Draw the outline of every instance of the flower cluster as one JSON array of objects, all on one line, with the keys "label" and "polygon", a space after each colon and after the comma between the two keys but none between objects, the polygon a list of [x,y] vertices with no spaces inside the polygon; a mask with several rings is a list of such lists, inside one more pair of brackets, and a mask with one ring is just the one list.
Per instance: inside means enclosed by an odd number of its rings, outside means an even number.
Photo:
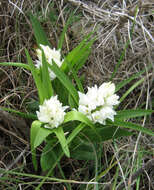
[{"label": "flower cluster", "polygon": [[52,96],[49,100],[45,100],[43,104],[39,106],[39,108],[40,110],[36,112],[37,114],[38,119],[42,122],[44,123],[48,123],[44,126],[47,128],[52,128],[57,127],[64,121],[65,111],[68,107],[69,106],[62,106],[62,102],[61,104],[57,98],[57,96]]},{"label": "flower cluster", "polygon": [[105,125],[106,122],[105,121],[107,118],[112,120],[113,122],[114,120],[114,115],[116,115],[116,113],[113,108],[113,106],[118,104],[119,102],[118,100],[119,98],[120,97],[113,93],[115,93],[115,86],[113,83],[109,82],[107,83],[103,83],[99,88],[95,85],[94,87],[90,88],[88,88],[88,92],[85,94],[79,92],[79,106],[78,111],[83,113],[84,114],[91,120],[95,123],[98,122]]},{"label": "flower cluster", "polygon": [[[95,123],[100,123],[105,125],[106,121],[106,119],[110,119],[114,122],[114,115],[116,115],[116,112],[114,110],[114,106],[118,104],[120,102],[118,101],[119,97],[115,93],[115,86],[113,83],[109,82],[108,83],[104,83],[99,87],[95,86],[91,88],[88,87],[88,90],[86,94],[79,92],[79,102],[78,111],[84,114],[91,120]],[[63,122],[65,114],[65,110],[69,107],[68,106],[64,106],[64,108],[57,98],[57,96],[52,96],[49,100],[45,100],[43,104],[39,106],[40,110],[36,112],[38,118],[41,122],[46,123],[45,127],[54,128],[52,127],[57,127]],[[45,46],[40,44],[40,46],[44,52],[46,59],[49,64],[52,64],[52,59],[59,67],[62,65],[63,61],[61,58],[60,50],[51,49],[49,46]],[[41,49],[37,49],[36,51],[39,60],[36,61],[36,67],[40,68],[42,65],[42,53]],[[52,81],[56,76],[50,69],[49,69],[49,73]]]},{"label": "flower cluster", "polygon": [[[52,64],[52,60],[54,60],[54,61],[60,68],[61,64],[62,66],[63,60],[61,60],[61,57],[60,50],[51,49],[49,46],[45,46],[41,44],[40,45],[40,46],[44,52],[46,59],[49,64]],[[39,60],[36,60],[36,67],[39,68],[42,66],[42,51],[40,49],[36,49],[36,52]],[[49,73],[51,80],[52,80],[56,78],[56,76],[51,69],[49,69]]]}]

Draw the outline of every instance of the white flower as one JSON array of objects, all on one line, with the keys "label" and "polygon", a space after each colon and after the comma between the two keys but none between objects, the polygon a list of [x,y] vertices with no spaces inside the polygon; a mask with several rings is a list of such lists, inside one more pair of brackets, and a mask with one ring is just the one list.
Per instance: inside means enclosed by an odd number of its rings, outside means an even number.
[{"label": "white flower", "polygon": [[111,106],[116,105],[119,103],[118,98],[119,100],[119,95],[118,97],[115,93],[114,95],[115,89],[115,85],[113,83],[109,82],[108,83],[104,83],[99,87],[98,94],[98,98],[101,103],[102,99],[106,104]]},{"label": "white flower", "polygon": [[90,111],[96,109],[96,108],[99,104],[97,97],[98,97],[98,89],[96,85],[94,87],[90,88],[88,86],[88,92],[85,94],[84,94],[80,92],[79,93],[79,110],[81,105],[85,106],[85,104],[89,112],[92,112]]},{"label": "white flower", "polygon": [[90,88],[88,86],[88,90],[86,94],[79,92],[79,104],[78,111],[83,113],[84,114],[91,120],[95,123],[98,122],[102,124],[105,124],[105,121],[107,118],[112,120],[113,122],[114,120],[114,115],[116,115],[116,113],[113,108],[113,106],[119,104],[119,100],[118,102],[119,96],[113,93],[115,93],[115,86],[113,83],[109,82],[107,83],[103,83],[99,88],[95,85],[94,87]]},{"label": "white flower", "polygon": [[62,102],[61,104],[57,98],[57,96],[52,96],[49,100],[45,100],[43,104],[39,106],[39,111],[35,112],[37,113],[38,120],[39,120],[44,123],[48,123],[44,126],[48,128],[52,128],[56,127],[56,128],[64,121],[65,111],[68,107],[69,106],[62,106]]},{"label": "white flower", "polygon": [[[60,50],[52,49],[48,46],[43,46],[45,45],[40,44],[40,46],[44,52],[46,59],[49,64],[52,64],[52,60],[54,60],[55,63],[60,67],[62,65],[63,61],[62,59],[61,61],[61,57]],[[42,51],[40,49],[36,49],[36,52],[39,60],[36,60],[36,67],[39,68],[42,66]],[[52,81],[55,77],[56,79],[56,76],[51,70],[50,68],[49,70],[49,74]]]},{"label": "white flower", "polygon": [[111,107],[108,106],[104,107],[98,111],[93,112],[92,115],[92,119],[95,124],[97,122],[105,125],[105,121],[107,118],[113,121],[114,121],[114,115],[116,115],[116,113],[113,109],[112,107]]}]

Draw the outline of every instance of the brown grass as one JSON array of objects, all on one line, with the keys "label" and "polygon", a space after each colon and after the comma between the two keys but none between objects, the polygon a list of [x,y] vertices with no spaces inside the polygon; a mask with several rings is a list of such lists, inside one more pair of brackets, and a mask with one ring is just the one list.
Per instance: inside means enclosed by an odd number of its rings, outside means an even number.
[{"label": "brown grass", "polygon": [[[65,45],[63,49],[64,54],[73,48],[80,42],[84,35],[97,27],[97,39],[93,47],[92,52],[85,67],[82,70],[86,77],[86,85],[91,86],[96,83],[100,84],[105,81],[108,81],[117,63],[124,46],[129,38],[131,42],[125,56],[113,81],[116,83],[128,78],[152,64],[154,60],[153,50],[154,32],[153,24],[154,18],[153,13],[154,5],[152,0],[142,0],[116,1],[112,0],[106,1],[82,1],[72,0],[58,1],[54,0],[52,1],[46,0],[42,1],[36,0],[32,1],[0,0],[0,62],[26,62],[24,49],[27,48],[35,59],[35,53],[33,49],[36,45],[28,15],[31,12],[38,16],[45,30],[52,45],[56,46],[59,34],[65,24],[71,10],[76,10],[76,15],[81,17],[69,28],[65,38]],[[12,115],[8,114],[6,123],[6,113],[0,111],[0,142],[1,152],[0,167],[7,170],[23,166],[25,172],[33,173],[28,147],[29,147],[29,132],[30,122],[16,118],[18,125],[10,119]],[[105,144],[103,159],[107,168],[111,156],[115,156],[118,162],[119,168],[119,180],[125,182],[125,190],[130,185],[126,183],[129,178],[129,184],[135,184],[131,180],[140,150],[151,152],[142,156],[141,164],[145,163],[153,157],[154,145],[154,138],[142,134],[123,139],[116,143],[117,148],[114,147],[111,142]],[[0,105],[22,111],[27,111],[26,107],[26,103],[37,99],[36,89],[31,74],[27,71],[19,68],[11,67],[0,67]],[[152,104],[154,92],[153,85],[153,69],[151,69],[139,78],[145,77],[145,82],[134,90],[128,97],[121,107],[134,109],[142,105],[143,109],[153,108]],[[145,189],[154,189],[154,183],[151,171],[144,173],[141,179],[140,190]],[[71,178],[77,177],[76,172],[82,168],[82,162],[68,160],[66,161],[70,166]],[[136,5],[139,9],[135,27],[132,38],[130,39],[130,31],[135,12]],[[115,170],[110,172],[102,179],[102,183],[107,182],[112,185]],[[153,118],[149,119],[143,118],[142,125],[152,129],[153,125]],[[51,10],[56,17],[53,24],[46,18]],[[122,94],[134,83],[131,83],[119,92]],[[87,174],[84,168],[80,175]],[[6,187],[4,183],[0,189],[5,189]],[[54,7],[51,8],[51,2],[54,2]],[[23,128],[18,127],[21,121]],[[14,185],[19,186],[10,182],[10,187]],[[126,157],[120,160],[122,154]],[[83,178],[79,176],[77,180],[82,180]],[[129,174],[126,179],[125,172]],[[77,190],[78,186],[72,185]],[[55,185],[55,189],[59,188]]]}]

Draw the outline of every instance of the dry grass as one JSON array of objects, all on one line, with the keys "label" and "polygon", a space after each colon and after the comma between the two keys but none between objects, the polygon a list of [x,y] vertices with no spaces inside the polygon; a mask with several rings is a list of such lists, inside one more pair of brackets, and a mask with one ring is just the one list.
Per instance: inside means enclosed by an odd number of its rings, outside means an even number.
[{"label": "dry grass", "polygon": [[[153,14],[154,4],[151,0],[140,0],[118,1],[110,0],[103,1],[99,0],[87,1],[67,0],[63,1],[49,0],[35,1],[0,0],[0,62],[26,62],[24,47],[29,50],[33,58],[35,58],[35,53],[32,49],[36,45],[28,15],[31,11],[38,16],[45,30],[52,45],[56,46],[59,34],[65,24],[71,10],[75,10],[77,16],[80,15],[80,19],[73,24],[68,30],[65,40],[64,53],[76,46],[81,41],[82,37],[90,31],[97,28],[97,38],[87,64],[81,71],[85,73],[86,79],[86,85],[91,86],[95,83],[100,84],[105,81],[109,80],[126,42],[128,38],[131,42],[124,58],[114,79],[115,83],[119,82],[148,67],[149,64],[153,64],[154,58],[153,52],[154,50],[153,44],[154,40],[154,28],[153,24],[154,18]],[[4,168],[7,170],[14,168],[22,168],[21,171],[33,173],[28,146],[29,148],[29,121],[21,120],[10,115],[0,111],[0,153],[1,157],[0,162],[0,167]],[[128,189],[129,184],[135,184],[131,178],[135,168],[139,167],[136,163],[140,152],[144,153],[141,158],[141,165],[144,164],[154,156],[154,139],[140,133],[138,136],[135,135],[117,142],[113,145],[111,142],[104,144],[104,157],[102,158],[107,168],[112,155],[116,157],[120,169],[118,180],[125,182],[125,189]],[[31,101],[37,99],[36,89],[33,82],[32,77],[28,71],[19,68],[7,67],[0,67],[0,105],[11,108],[26,111],[26,103]],[[145,109],[149,108],[152,109],[152,104],[154,92],[153,86],[153,68],[140,77],[146,79],[144,83],[135,89],[126,100],[121,107],[134,109],[140,107]],[[150,189],[154,189],[153,171],[145,171],[141,179],[140,190]],[[86,168],[82,169],[82,162],[68,160],[66,161],[70,166],[70,179],[77,177],[76,173],[80,171],[82,177],[86,174]],[[132,38],[130,39],[130,30],[131,28],[136,6],[139,6],[136,23]],[[114,178],[115,170],[111,170],[101,181],[113,184]],[[142,118],[141,124],[151,128],[153,127],[153,119]],[[52,25],[47,16],[51,10],[54,16]],[[121,94],[129,88],[132,84],[130,84],[120,91]],[[11,181],[10,186],[18,186],[18,182],[16,185]],[[83,180],[79,175],[76,180]],[[73,185],[74,189],[78,189],[78,186]],[[5,183],[0,189],[5,189]],[[53,1],[55,6],[50,8]],[[120,160],[121,154],[125,157]],[[59,186],[54,185],[57,190]],[[28,187],[28,189],[32,188],[33,186]],[[22,129],[19,124],[22,124]]]}]

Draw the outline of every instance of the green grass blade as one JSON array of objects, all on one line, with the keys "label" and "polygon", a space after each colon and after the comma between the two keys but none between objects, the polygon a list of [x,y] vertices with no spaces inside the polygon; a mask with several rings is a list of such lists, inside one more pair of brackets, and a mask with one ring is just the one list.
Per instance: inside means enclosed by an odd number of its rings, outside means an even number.
[{"label": "green grass blade", "polygon": [[82,84],[79,78],[76,73],[72,70],[74,80],[75,80],[77,86],[79,91],[83,93],[84,93],[84,89]]},{"label": "green grass blade", "polygon": [[[0,173],[5,174],[9,175],[8,174],[14,175],[27,177],[37,179],[43,180],[45,179],[49,181],[53,181],[53,182],[55,181],[61,183],[73,183],[80,184],[80,181],[70,180],[61,179],[57,178],[44,176],[31,174],[29,173],[25,173],[13,171],[9,170],[10,171],[6,171],[6,169],[0,168]],[[93,184],[93,182],[85,182],[85,184]],[[37,188],[34,190],[38,189],[36,190],[40,190],[41,189]]]},{"label": "green grass blade", "polygon": [[30,69],[29,65],[22,63],[8,62],[3,62],[1,63],[0,64],[2,66],[13,66],[20,67],[25,69],[30,70]]},{"label": "green grass blade", "polygon": [[109,165],[108,168],[103,171],[97,176],[96,180],[98,181],[99,180],[108,173],[111,169],[117,165],[118,161],[113,162],[115,163]]},{"label": "green grass blade", "polygon": [[24,113],[13,109],[2,107],[0,107],[0,111],[1,110],[13,113],[19,116],[24,118],[36,120],[37,118],[38,117],[34,114],[28,113]]},{"label": "green grass blade", "polygon": [[55,62],[53,60],[53,64],[52,65],[48,64],[49,68],[53,71],[59,80],[65,87],[69,92],[73,98],[76,104],[78,105],[78,99],[79,99],[77,90],[75,88],[65,73],[61,71],[61,69],[57,66]]},{"label": "green grass blade", "polygon": [[[143,167],[141,166],[142,164],[143,156],[143,152],[138,151],[140,152],[138,152],[137,163],[137,167],[139,168]],[[140,190],[140,188],[141,176],[139,176],[136,181],[136,190]],[[135,170],[135,172],[136,172],[136,171]]]},{"label": "green grass blade", "polygon": [[113,179],[114,179],[112,187],[112,190],[116,190],[116,185],[118,180],[119,170],[119,166],[117,166],[116,171],[116,172]]},{"label": "green grass blade", "polygon": [[119,120],[115,120],[113,123],[112,121],[110,125],[118,126],[131,129],[142,132],[149,135],[154,136],[154,132],[144,127],[143,127],[140,125],[129,122],[127,122]]},{"label": "green grass blade", "polygon": [[138,81],[128,89],[120,99],[120,103],[131,93],[134,89],[142,83],[144,82],[144,78],[143,78]]},{"label": "green grass blade", "polygon": [[133,80],[137,78],[141,75],[147,70],[149,70],[152,66],[151,64],[150,66],[143,70],[133,75],[127,79],[124,80],[117,84],[116,87],[115,92],[119,91],[119,90],[127,84],[131,82]]},{"label": "green grass blade", "polygon": [[147,110],[140,109],[136,110],[125,110],[117,111],[117,116],[116,114],[115,118],[120,119],[127,119],[131,118],[140,117],[147,115],[149,115],[153,113],[154,113],[154,110]]},{"label": "green grass blade", "polygon": [[[46,143],[44,147],[43,148],[41,156],[41,167],[43,171],[47,171],[51,169],[53,165],[55,165],[56,162],[56,166],[59,162],[59,160],[57,163],[58,158],[61,154],[62,152],[64,156],[64,151],[62,151],[61,145],[58,143],[57,142],[57,138],[53,138],[52,140],[48,141],[46,141]],[[56,141],[54,141],[55,139]]]},{"label": "green grass blade", "polygon": [[96,39],[93,39],[91,40],[84,45],[81,49],[78,49],[80,50],[76,53],[71,62],[68,60],[68,63],[72,65],[70,66],[73,67],[76,72],[81,68],[82,68],[82,67],[85,63],[91,51],[91,47],[93,43],[95,40]]},{"label": "green grass blade", "polygon": [[38,46],[39,44],[46,45],[50,46],[50,44],[44,31],[42,28],[40,23],[36,17],[31,14],[30,17],[30,18],[34,32],[34,33]]}]

